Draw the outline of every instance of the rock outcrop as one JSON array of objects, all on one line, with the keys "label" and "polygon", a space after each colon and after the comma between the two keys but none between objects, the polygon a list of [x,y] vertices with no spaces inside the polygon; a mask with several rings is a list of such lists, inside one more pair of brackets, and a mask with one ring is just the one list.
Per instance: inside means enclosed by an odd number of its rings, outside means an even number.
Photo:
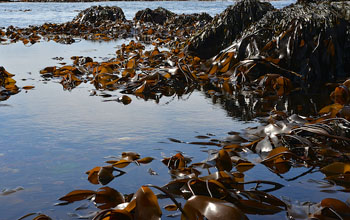
[{"label": "rock outcrop", "polygon": [[[302,2],[288,6],[282,9],[268,12],[258,21],[240,33],[240,37],[235,40],[231,45],[220,53],[214,58],[218,73],[222,73],[230,71],[234,74],[233,79],[237,80],[238,75],[253,76],[252,79],[267,73],[273,73],[282,74],[294,80],[305,82],[307,86],[314,85],[318,83],[334,81],[350,76],[350,1],[344,1],[340,2],[322,1],[317,3],[311,2]],[[229,65],[227,60],[228,54],[230,58]]]},{"label": "rock outcrop", "polygon": [[148,8],[141,10],[137,12],[134,18],[134,20],[138,21],[149,22],[163,25],[166,21],[168,19],[176,15],[176,14],[168,10],[161,7],[155,8],[157,9],[152,10]]},{"label": "rock outcrop", "polygon": [[116,21],[126,21],[125,16],[121,8],[115,6],[111,7],[107,6],[93,6],[91,7],[86,9],[82,11],[74,18],[72,22],[81,24],[98,26],[100,24],[107,21],[115,22]]},{"label": "rock outcrop", "polygon": [[165,25],[168,26],[173,26],[179,28],[185,26],[193,25],[197,23],[201,23],[198,25],[203,26],[212,21],[213,18],[207,13],[196,13],[192,14],[182,14],[173,16],[167,20],[166,19]]},{"label": "rock outcrop", "polygon": [[214,17],[211,23],[207,24],[204,29],[198,32],[191,40],[188,47],[188,51],[202,58],[210,58],[216,55],[220,51],[230,45],[241,33],[244,30],[248,27],[253,23],[259,20],[269,11],[275,10],[274,8],[270,3],[264,2],[260,2],[257,0],[246,0],[235,3],[237,4],[228,7],[225,11],[218,15]]}]

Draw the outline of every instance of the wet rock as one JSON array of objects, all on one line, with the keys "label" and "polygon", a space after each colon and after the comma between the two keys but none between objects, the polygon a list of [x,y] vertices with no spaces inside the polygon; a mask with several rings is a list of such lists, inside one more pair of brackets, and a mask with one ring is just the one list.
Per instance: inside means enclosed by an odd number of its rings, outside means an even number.
[{"label": "wet rock", "polygon": [[136,21],[135,30],[135,38],[140,41],[147,43],[151,43],[158,42],[160,45],[169,47],[170,48],[183,48],[187,41],[196,31],[200,29],[212,19],[210,15],[206,13],[202,13],[200,14],[186,14],[174,15],[167,19],[163,25],[155,23],[147,22],[140,22]]},{"label": "wet rock", "polygon": [[164,24],[166,20],[176,15],[176,14],[168,10],[161,7],[157,7],[159,8],[152,10],[148,8],[144,9],[137,12],[134,18],[134,20],[138,21],[149,22],[159,24]]},{"label": "wet rock", "polygon": [[[230,53],[234,55],[229,66],[239,66],[238,62],[245,62],[245,68],[253,67],[250,71],[251,74],[262,74],[274,72],[280,74],[285,74],[295,80],[300,80],[307,83],[307,86],[314,85],[327,81],[332,81],[350,76],[350,1],[336,2],[323,1],[316,3],[310,2],[291,5],[282,9],[269,12],[260,20],[255,24],[242,32],[242,37],[233,42],[231,46],[222,52],[220,56]],[[235,68],[236,75],[240,72]],[[255,69],[255,73],[251,71]]]},{"label": "wet rock", "polygon": [[218,15],[214,17],[213,21],[207,25],[192,38],[188,47],[188,51],[202,58],[209,58],[214,56],[220,51],[228,46],[239,36],[242,31],[248,27],[253,23],[261,19],[268,11],[272,11],[274,8],[270,3],[266,2],[260,2],[257,0],[245,0],[238,2],[234,5],[228,7],[225,11]]},{"label": "wet rock", "polygon": [[74,18],[72,22],[75,23],[83,24],[88,25],[94,24],[96,26],[101,23],[108,21],[113,21],[111,22],[118,21],[126,21],[125,16],[121,8],[120,7],[112,6],[114,7],[106,6],[93,6],[91,7],[86,9],[81,12]]},{"label": "wet rock", "polygon": [[203,13],[197,14],[199,13],[195,13],[193,14],[184,14],[176,15],[170,18],[165,22],[165,26],[169,26],[180,27],[193,25],[199,23],[199,26],[203,26],[208,23],[212,21],[213,18],[207,13]]}]

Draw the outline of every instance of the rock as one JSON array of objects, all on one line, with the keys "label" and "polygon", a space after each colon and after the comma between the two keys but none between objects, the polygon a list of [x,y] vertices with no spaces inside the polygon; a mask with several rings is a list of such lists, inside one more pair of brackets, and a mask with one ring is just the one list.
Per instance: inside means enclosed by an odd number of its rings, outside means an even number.
[{"label": "rock", "polygon": [[199,13],[195,13],[193,14],[184,14],[176,15],[170,18],[165,22],[165,26],[182,27],[186,26],[193,25],[199,22],[200,24],[198,25],[202,26],[212,21],[213,18],[207,13],[203,13],[197,14]]},{"label": "rock", "polygon": [[259,76],[272,73],[281,75],[290,79],[305,88],[314,91],[318,89],[324,82],[334,82],[350,76],[350,1],[334,1],[306,2],[302,2],[288,6],[282,9],[268,12],[260,20],[244,30],[236,40],[227,48],[221,51],[213,60],[210,70],[211,74],[225,74],[226,77],[231,75],[231,80],[233,84],[241,83],[257,79]]},{"label": "rock", "polygon": [[274,8],[270,3],[266,2],[260,2],[257,0],[242,0],[234,5],[229,7],[223,12],[219,15],[215,16],[211,23],[205,26],[205,28],[197,33],[191,40],[187,49],[191,53],[195,54],[195,55],[205,59],[210,58],[214,56],[220,51],[228,46],[239,36],[242,31],[248,27],[253,23],[261,19],[263,15],[270,11],[274,10]]},{"label": "rock", "polygon": [[148,8],[144,9],[137,12],[134,18],[134,20],[138,21],[149,22],[159,24],[164,24],[166,20],[176,15],[176,14],[168,10],[161,7],[157,7],[159,8],[152,10]]},{"label": "rock", "polygon": [[74,18],[72,22],[81,24],[98,26],[99,24],[104,22],[107,21],[113,21],[111,22],[120,21],[126,21],[125,16],[121,8],[120,7],[112,6],[114,7],[106,6],[93,6],[91,7],[86,9],[81,12]]},{"label": "rock", "polygon": [[[235,62],[254,58],[260,60],[256,72],[268,72],[277,71],[276,73],[288,72],[300,74],[302,77],[296,77],[296,74],[292,74],[288,77],[304,81],[309,85],[341,79],[350,75],[350,1],[336,2],[323,1],[316,3],[311,2],[291,5],[280,10],[268,12],[265,16],[254,25],[242,32],[242,37],[235,42],[225,51],[230,51],[235,53]],[[263,69],[268,66],[273,68]]]}]

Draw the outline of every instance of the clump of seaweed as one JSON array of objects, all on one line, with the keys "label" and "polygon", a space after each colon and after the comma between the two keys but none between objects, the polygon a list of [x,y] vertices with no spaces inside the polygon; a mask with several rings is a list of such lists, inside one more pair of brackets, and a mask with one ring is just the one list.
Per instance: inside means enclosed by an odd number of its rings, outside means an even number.
[{"label": "clump of seaweed", "polygon": [[18,93],[19,92],[19,88],[16,85],[16,81],[12,78],[14,75],[5,70],[5,68],[1,66],[0,67],[0,101],[2,101],[7,100],[10,96]]}]

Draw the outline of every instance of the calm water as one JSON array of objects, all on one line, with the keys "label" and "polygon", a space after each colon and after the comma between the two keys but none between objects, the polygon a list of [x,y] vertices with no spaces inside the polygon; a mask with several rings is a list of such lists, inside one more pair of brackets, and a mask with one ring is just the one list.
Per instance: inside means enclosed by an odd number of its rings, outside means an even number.
[{"label": "calm water", "polygon": [[[205,147],[168,142],[169,137],[187,141],[198,141],[195,136],[210,133],[219,139],[224,138],[229,131],[240,131],[247,127],[256,125],[256,122],[244,122],[232,117],[220,104],[213,104],[212,100],[205,97],[204,93],[197,91],[183,97],[163,98],[158,104],[153,101],[145,101],[132,96],[132,104],[125,106],[115,102],[102,102],[104,98],[97,96],[89,96],[89,90],[94,89],[90,83],[82,84],[72,91],[64,91],[56,80],[46,81],[40,77],[39,71],[48,66],[56,65],[60,62],[71,64],[70,56],[89,56],[98,61],[113,57],[117,47],[126,41],[95,43],[83,41],[71,45],[63,45],[50,42],[43,42],[26,47],[21,43],[0,46],[0,66],[4,66],[7,71],[14,74],[18,87],[34,85],[34,89],[27,92],[23,91],[0,103],[0,190],[21,187],[25,189],[7,196],[0,196],[0,219],[15,219],[30,212],[42,212],[49,215],[54,219],[69,219],[68,213],[74,211],[78,204],[61,207],[53,206],[58,198],[75,189],[98,189],[98,187],[89,183],[85,172],[96,166],[104,165],[105,157],[112,155],[118,156],[124,151],[137,151],[143,157],[148,155],[157,159],[150,164],[138,167],[133,164],[124,169],[127,174],[112,181],[109,185],[123,193],[134,193],[142,184],[151,183],[161,186],[169,181],[168,169],[160,161],[163,156],[170,156],[180,150],[190,156],[195,156],[194,161],[198,162],[206,158]],[[205,11],[213,15],[222,11],[233,2],[103,2],[101,3],[6,3],[0,4],[0,26],[12,25],[21,27],[48,22],[63,22],[71,20],[79,11],[93,5],[116,5],[122,8],[128,19],[132,19],[136,11],[147,7],[154,8],[161,6],[177,13],[191,13]],[[323,179],[319,172],[293,182],[289,182],[267,171],[261,164],[246,173],[246,180],[266,179],[267,174],[271,176],[268,180],[280,182],[286,186],[298,187],[299,191],[294,191],[289,187],[284,188],[273,194],[277,196],[287,196],[294,200],[305,201],[305,192],[308,192],[307,200],[318,202],[322,198],[331,196],[326,193],[320,193],[320,189],[307,181],[311,179]],[[304,168],[293,168],[284,178],[291,178],[305,172]],[[151,176],[146,171],[151,167],[157,172],[159,176]],[[272,2],[279,8],[291,2]],[[263,216],[253,216],[252,219],[268,219]],[[337,193],[336,197],[345,200],[345,196]],[[62,57],[64,61],[56,61],[53,57]],[[86,214],[87,210],[75,213]],[[111,95],[119,95],[116,91]],[[29,8],[29,12],[22,11]]]},{"label": "calm water", "polygon": [[[59,197],[76,188],[98,189],[87,181],[85,171],[104,164],[104,157],[111,155],[119,155],[124,151],[137,151],[143,156],[151,156],[159,159],[148,165],[137,167],[132,165],[127,168],[128,174],[111,183],[112,186],[124,193],[131,193],[143,184],[148,183],[163,185],[169,180],[166,167],[159,162],[163,155],[168,156],[179,150],[191,155],[196,154],[200,161],[208,154],[200,152],[201,147],[170,143],[167,138],[171,137],[189,141],[195,141],[194,136],[212,133],[222,138],[231,130],[239,130],[249,125],[231,119],[220,106],[213,105],[199,91],[179,99],[161,99],[160,103],[148,102],[132,97],[132,103],[127,106],[114,102],[102,102],[103,97],[89,96],[89,90],[93,88],[91,84],[83,84],[70,92],[64,91],[59,83],[54,81],[43,82],[38,73],[44,67],[57,64],[53,57],[64,57],[68,63],[72,55],[88,55],[96,58],[112,56],[118,43],[105,43],[101,44],[82,42],[68,46],[48,42],[36,44],[30,47],[25,47],[21,44],[13,44],[0,47],[0,63],[10,72],[16,74],[17,86],[34,85],[36,89],[26,92],[22,92],[1,103],[0,110],[0,175],[0,189],[22,187],[26,190],[7,196],[0,196],[0,214],[6,213],[5,219],[12,219],[33,211],[50,211]],[[66,212],[57,213],[61,207],[56,208],[52,213],[47,213],[55,218],[67,219]],[[151,177],[146,171],[151,165],[160,175]],[[130,183],[130,178],[135,179]]]}]

